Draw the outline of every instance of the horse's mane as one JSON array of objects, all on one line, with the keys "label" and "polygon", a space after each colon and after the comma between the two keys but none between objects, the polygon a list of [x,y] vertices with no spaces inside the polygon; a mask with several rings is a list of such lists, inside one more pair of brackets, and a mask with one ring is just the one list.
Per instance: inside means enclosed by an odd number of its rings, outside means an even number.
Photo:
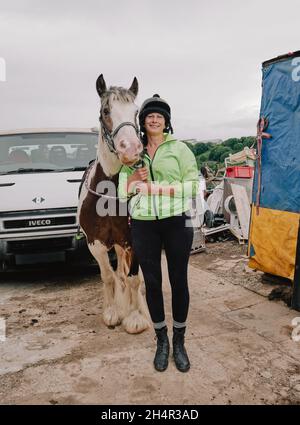
[{"label": "horse's mane", "polygon": [[102,101],[102,106],[103,108],[106,104],[108,106],[110,101],[119,101],[124,103],[133,102],[134,102],[135,97],[133,93],[129,90],[122,87],[110,86],[108,90],[103,94]]}]

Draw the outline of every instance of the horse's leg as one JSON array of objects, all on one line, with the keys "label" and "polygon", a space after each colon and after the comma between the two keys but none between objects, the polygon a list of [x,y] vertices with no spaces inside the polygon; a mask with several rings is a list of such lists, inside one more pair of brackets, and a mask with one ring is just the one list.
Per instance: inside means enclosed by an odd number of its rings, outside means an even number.
[{"label": "horse's leg", "polygon": [[125,317],[122,323],[125,329],[129,333],[140,333],[149,327],[149,315],[148,310],[146,306],[144,298],[141,292],[141,281],[138,273],[139,271],[139,264],[136,257],[132,251],[131,264],[127,281],[130,288],[131,300],[131,311],[129,315]]},{"label": "horse's leg", "polygon": [[116,272],[119,279],[122,287],[125,288],[126,282],[126,277],[129,271],[126,260],[126,252],[120,245],[116,244],[114,246],[117,256],[118,261],[117,268]]},{"label": "horse's leg", "polygon": [[99,241],[96,241],[92,244],[87,244],[92,254],[98,263],[100,270],[101,276],[103,283],[104,300],[103,305],[103,317],[104,323],[108,326],[114,326],[120,323],[120,319],[118,313],[117,308],[114,301],[115,287],[115,273],[112,268],[110,264],[106,246]]},{"label": "horse's leg", "polygon": [[127,255],[125,250],[119,245],[115,243],[114,247],[117,255],[117,259],[118,263],[116,273],[117,281],[116,281],[114,298],[118,311],[118,316],[122,321],[130,312],[130,298],[131,300],[130,288],[127,283],[127,276],[129,269],[126,259]]}]

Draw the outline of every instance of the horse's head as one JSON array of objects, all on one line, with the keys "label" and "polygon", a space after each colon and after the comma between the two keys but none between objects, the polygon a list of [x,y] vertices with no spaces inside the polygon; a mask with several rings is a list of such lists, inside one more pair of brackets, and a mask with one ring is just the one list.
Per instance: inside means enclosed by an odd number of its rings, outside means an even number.
[{"label": "horse's head", "polygon": [[135,164],[140,158],[143,147],[139,137],[137,122],[137,117],[138,109],[134,102],[138,92],[138,82],[135,77],[129,90],[119,87],[111,87],[107,90],[105,81],[102,74],[98,78],[96,84],[96,88],[101,100],[100,121],[104,138],[110,150],[116,154],[122,164],[129,165]]}]

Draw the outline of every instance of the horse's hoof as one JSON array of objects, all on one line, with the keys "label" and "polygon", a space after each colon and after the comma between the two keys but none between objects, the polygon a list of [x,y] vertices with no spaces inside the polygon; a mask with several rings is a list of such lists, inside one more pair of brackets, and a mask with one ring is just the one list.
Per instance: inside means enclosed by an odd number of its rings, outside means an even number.
[{"label": "horse's hoof", "polygon": [[136,334],[140,333],[149,328],[149,323],[145,317],[137,310],[132,311],[129,316],[125,317],[122,323],[126,332],[130,334]]},{"label": "horse's hoof", "polygon": [[120,321],[116,308],[111,306],[105,309],[103,313],[103,318],[105,325],[109,327],[114,326],[118,326],[116,325],[120,324]]}]

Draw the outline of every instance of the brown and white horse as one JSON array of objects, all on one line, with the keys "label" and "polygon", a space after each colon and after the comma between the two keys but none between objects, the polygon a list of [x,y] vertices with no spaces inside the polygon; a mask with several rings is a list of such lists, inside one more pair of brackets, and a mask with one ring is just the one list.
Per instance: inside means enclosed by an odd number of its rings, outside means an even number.
[{"label": "brown and white horse", "polygon": [[[141,290],[141,283],[138,272],[139,267],[131,246],[130,230],[128,225],[127,202],[124,214],[117,196],[117,191],[110,191],[110,187],[117,188],[118,182],[118,175],[122,164],[133,165],[139,160],[143,148],[139,137],[136,119],[138,110],[134,102],[136,96],[138,92],[138,83],[135,77],[129,90],[119,87],[111,87],[107,89],[102,73],[97,79],[96,88],[101,100],[99,141],[96,160],[87,173],[80,195],[78,209],[78,220],[81,228],[86,237],[89,249],[99,265],[104,288],[103,321],[108,326],[114,326],[122,323],[127,333],[140,333],[149,327],[149,314]],[[119,264],[115,272],[109,262],[108,251],[114,246]],[[104,206],[110,202],[112,209],[105,210]]]}]

